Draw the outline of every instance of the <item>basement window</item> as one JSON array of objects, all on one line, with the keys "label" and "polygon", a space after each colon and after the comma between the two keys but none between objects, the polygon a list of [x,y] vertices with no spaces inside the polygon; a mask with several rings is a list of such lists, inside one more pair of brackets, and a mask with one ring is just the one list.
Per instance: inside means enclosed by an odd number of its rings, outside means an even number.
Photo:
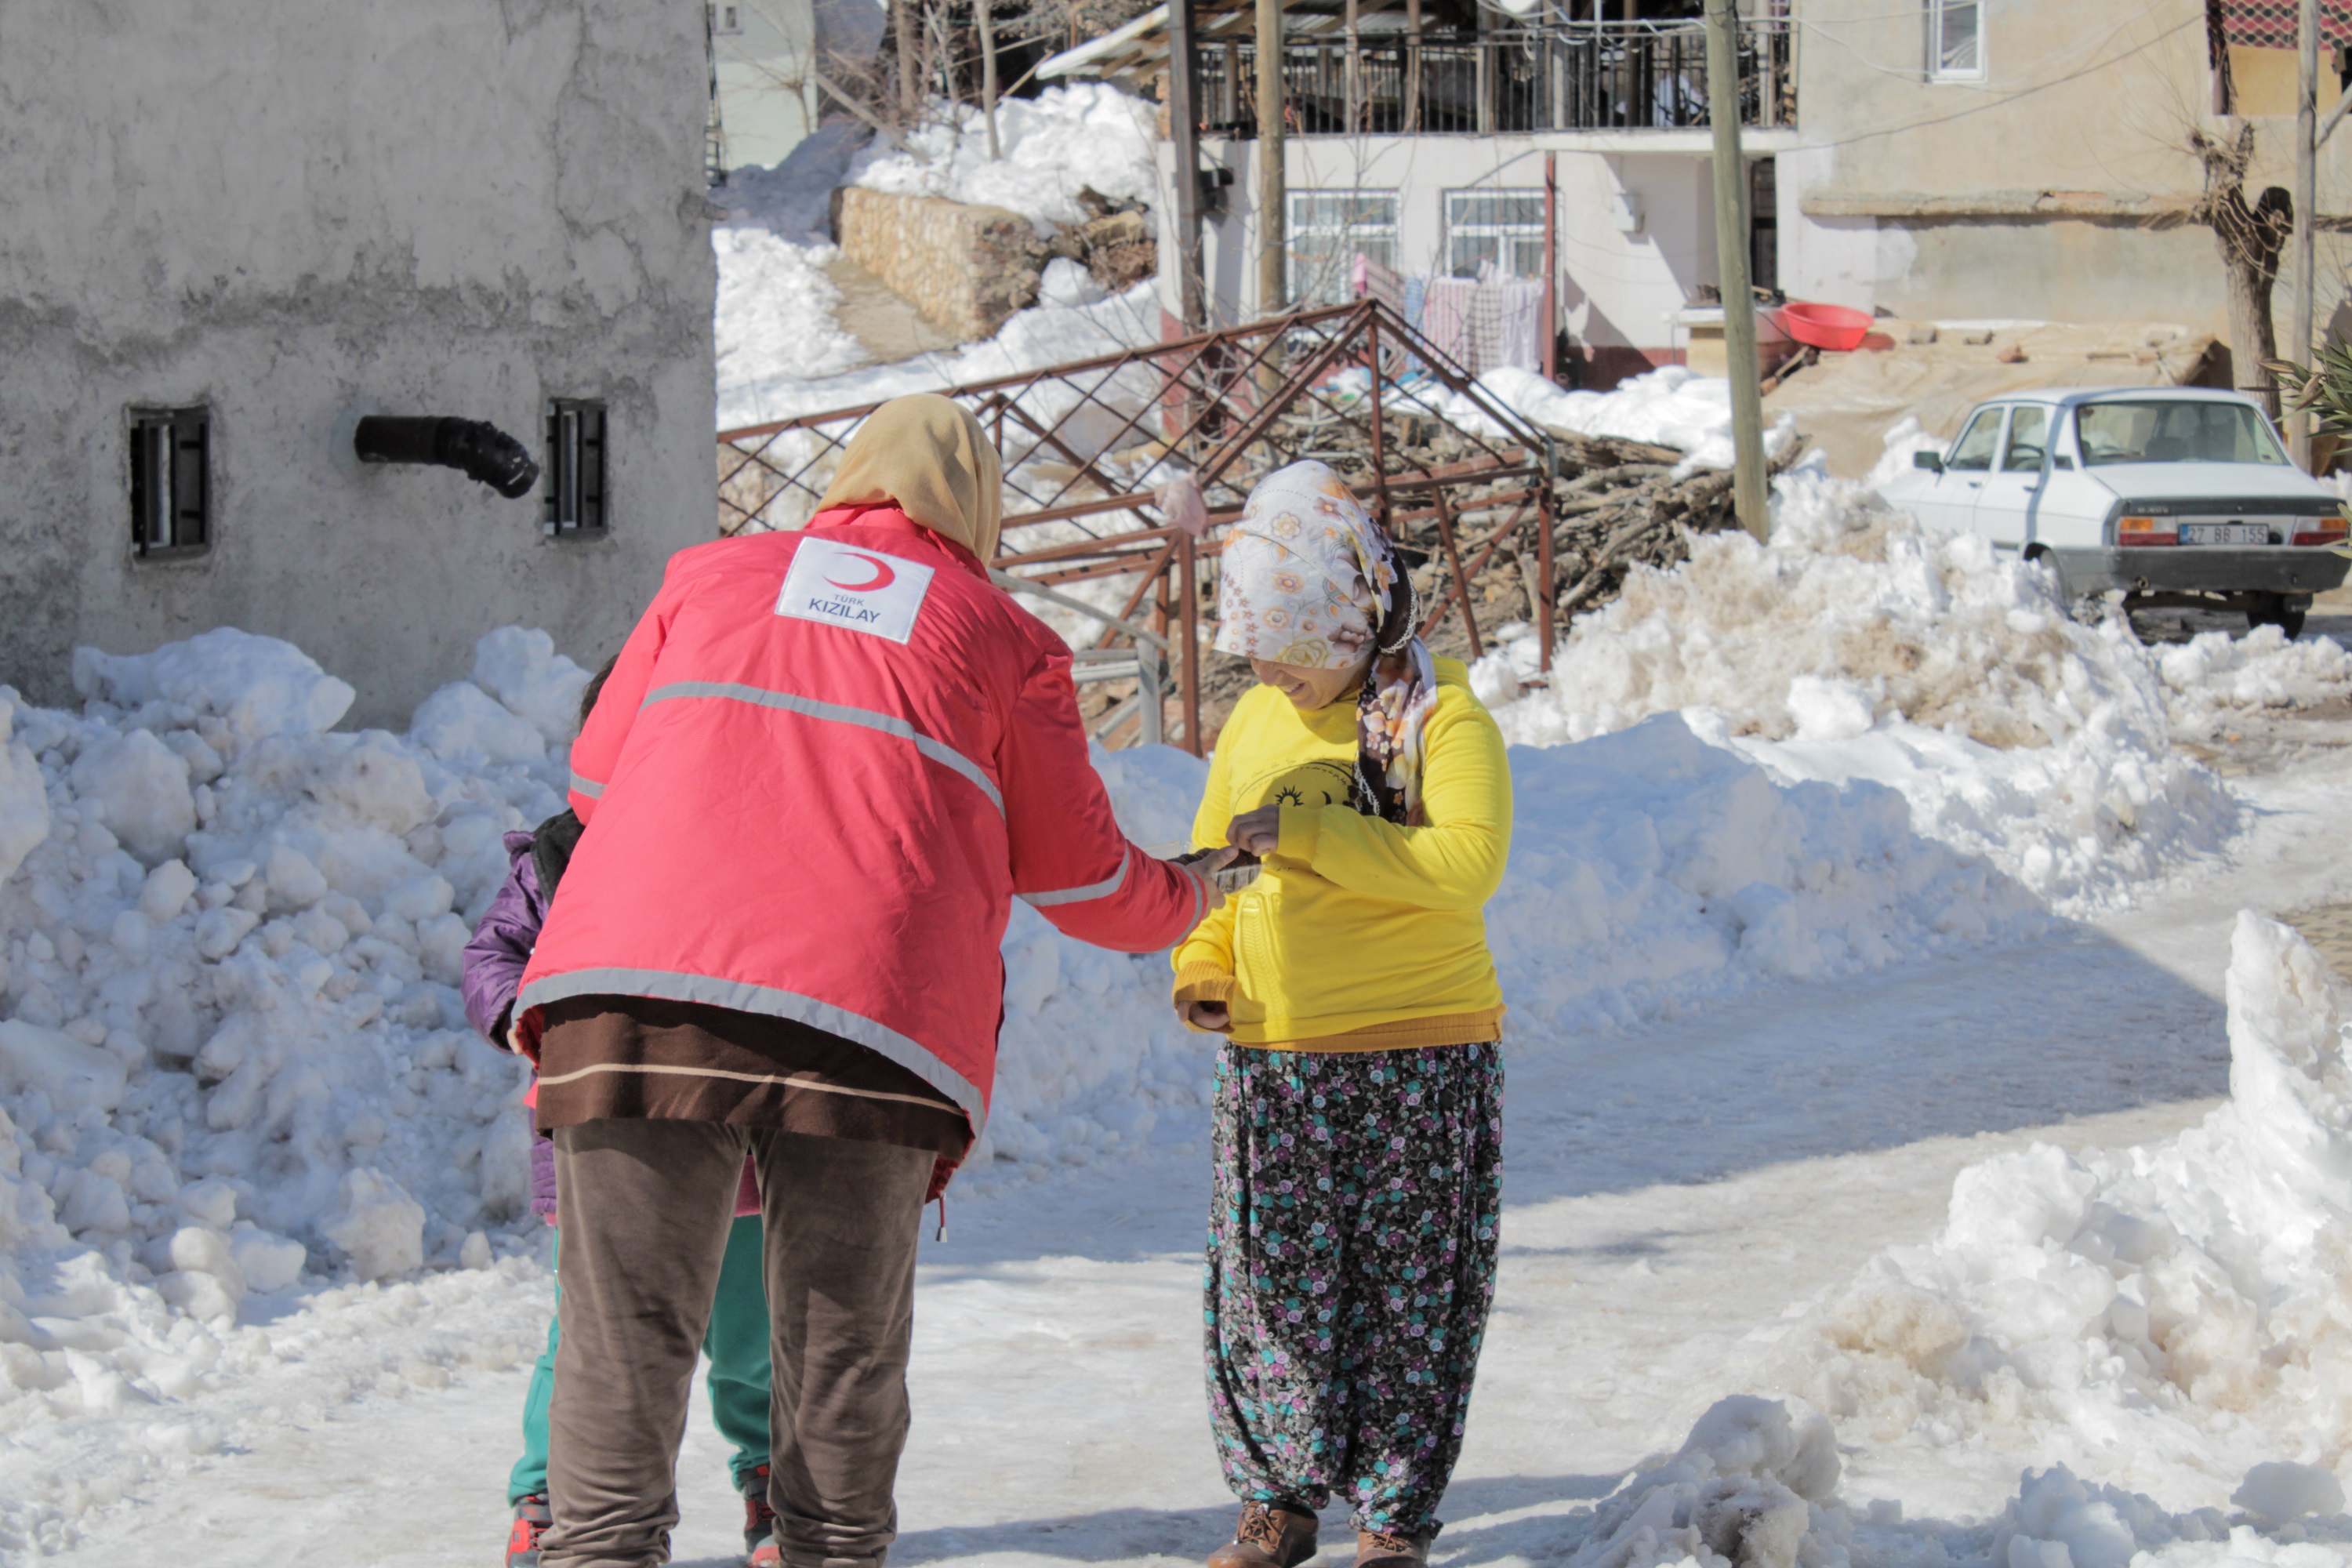
[{"label": "basement window", "polygon": [[557,399],[551,401],[548,416],[544,532],[556,537],[601,534],[608,528],[606,413],[601,400]]},{"label": "basement window", "polygon": [[1398,195],[1392,191],[1308,190],[1288,192],[1288,290],[1294,306],[1343,303],[1349,298],[1353,258],[1360,252],[1374,262],[1394,269],[1398,263]]},{"label": "basement window", "polygon": [[1450,191],[1445,194],[1446,271],[1451,277],[1477,279],[1484,264],[1493,263],[1501,278],[1541,279],[1544,259],[1543,193],[1539,188]]},{"label": "basement window", "polygon": [[1985,79],[1982,31],[1983,0],[1925,0],[1927,29],[1927,75],[1932,81],[1972,81]]},{"label": "basement window", "polygon": [[132,410],[130,422],[130,482],[134,554],[143,559],[202,552],[210,542],[208,409]]}]

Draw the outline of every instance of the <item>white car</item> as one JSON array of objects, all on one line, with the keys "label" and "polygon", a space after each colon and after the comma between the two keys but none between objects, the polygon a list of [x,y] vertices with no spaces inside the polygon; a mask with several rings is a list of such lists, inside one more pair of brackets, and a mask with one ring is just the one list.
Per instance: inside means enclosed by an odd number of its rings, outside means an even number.
[{"label": "white car", "polygon": [[2020,392],[1978,405],[1948,451],[1916,453],[1916,468],[1885,489],[1887,499],[1930,527],[1983,535],[2000,550],[2049,563],[2070,596],[2124,591],[2128,606],[2192,605],[2242,610],[2251,625],[2279,624],[2291,637],[2300,630],[2313,595],[2339,585],[2352,562],[2322,547],[2347,541],[2347,513],[2338,497],[2293,464],[2261,405],[2244,395],[2194,387]]}]

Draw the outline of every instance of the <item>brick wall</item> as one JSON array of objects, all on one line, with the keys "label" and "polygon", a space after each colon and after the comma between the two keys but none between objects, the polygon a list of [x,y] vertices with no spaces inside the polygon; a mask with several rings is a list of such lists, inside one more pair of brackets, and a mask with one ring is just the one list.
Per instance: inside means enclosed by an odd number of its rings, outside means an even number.
[{"label": "brick wall", "polygon": [[874,274],[961,342],[989,339],[1013,312],[1035,303],[1045,252],[1028,220],[1005,209],[853,187],[842,191],[836,226],[844,255]]}]

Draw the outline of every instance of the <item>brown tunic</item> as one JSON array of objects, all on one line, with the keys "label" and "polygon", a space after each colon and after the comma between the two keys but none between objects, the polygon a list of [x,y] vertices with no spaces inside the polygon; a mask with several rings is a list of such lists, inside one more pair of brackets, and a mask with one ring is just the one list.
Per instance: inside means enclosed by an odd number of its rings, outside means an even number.
[{"label": "brown tunic", "polygon": [[912,1147],[961,1162],[972,1140],[963,1110],[915,1074],[866,1047],[799,1022],[706,1005],[628,996],[587,995],[545,1005],[536,1125],[541,1131],[603,1119],[678,1120],[713,1121]]}]

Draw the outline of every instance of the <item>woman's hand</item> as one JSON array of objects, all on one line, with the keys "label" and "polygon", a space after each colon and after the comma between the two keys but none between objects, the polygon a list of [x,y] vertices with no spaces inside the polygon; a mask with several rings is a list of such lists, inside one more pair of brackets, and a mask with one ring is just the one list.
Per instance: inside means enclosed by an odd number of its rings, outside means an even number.
[{"label": "woman's hand", "polygon": [[1214,879],[1214,873],[1223,869],[1236,858],[1237,851],[1228,847],[1207,853],[1201,858],[1188,862],[1181,859],[1168,862],[1194,880],[1202,897],[1201,910],[1203,919],[1222,906],[1227,895]]},{"label": "woman's hand", "polygon": [[1246,852],[1262,857],[1274,852],[1278,847],[1280,836],[1280,806],[1276,805],[1261,807],[1233,818],[1227,828],[1227,844]]},{"label": "woman's hand", "polygon": [[1192,1027],[1207,1032],[1228,1033],[1232,1026],[1228,1006],[1223,1002],[1193,1002],[1187,1005],[1185,1020]]}]

